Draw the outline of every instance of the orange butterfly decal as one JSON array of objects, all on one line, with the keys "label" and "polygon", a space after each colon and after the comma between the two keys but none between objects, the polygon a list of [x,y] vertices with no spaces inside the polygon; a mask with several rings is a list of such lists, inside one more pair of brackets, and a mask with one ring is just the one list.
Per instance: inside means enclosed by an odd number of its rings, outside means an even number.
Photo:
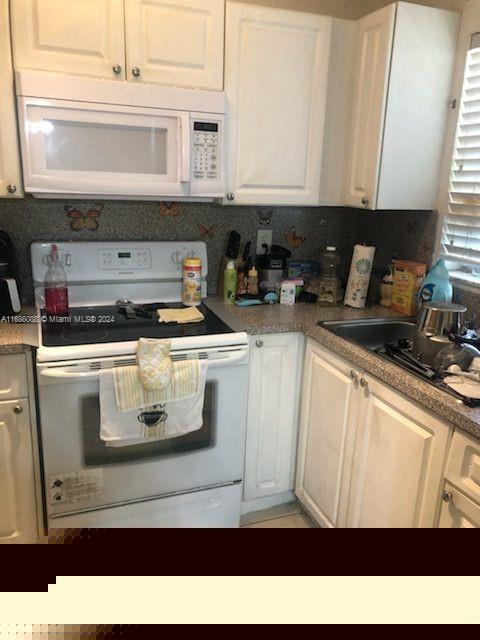
[{"label": "orange butterfly decal", "polygon": [[159,212],[161,216],[166,217],[166,216],[173,217],[177,217],[180,212],[179,202],[161,202],[160,205]]},{"label": "orange butterfly decal", "polygon": [[212,238],[216,235],[217,229],[217,225],[211,225],[208,227],[200,223],[199,228],[199,232],[202,239],[208,239]]},{"label": "orange butterfly decal", "polygon": [[67,205],[65,208],[66,213],[71,220],[70,226],[72,230],[77,231],[84,229],[95,231],[99,228],[99,223],[98,219],[103,210],[104,206],[103,204],[97,203],[90,208],[86,214],[83,214],[80,210],[73,206]]},{"label": "orange butterfly decal", "polygon": [[305,242],[306,238],[301,236],[297,235],[295,227],[292,227],[290,231],[285,235],[285,240],[295,249],[299,247]]}]

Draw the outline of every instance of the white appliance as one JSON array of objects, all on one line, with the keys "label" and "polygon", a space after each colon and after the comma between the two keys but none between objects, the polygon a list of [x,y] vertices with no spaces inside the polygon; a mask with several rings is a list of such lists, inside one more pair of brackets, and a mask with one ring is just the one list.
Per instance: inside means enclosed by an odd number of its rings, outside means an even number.
[{"label": "white appliance", "polygon": [[[248,341],[246,333],[235,333],[205,306],[200,307],[207,320],[196,325],[162,326],[150,315],[161,303],[178,304],[181,297],[181,264],[185,256],[195,255],[202,259],[204,280],[207,274],[206,244],[199,242],[146,242],[78,243],[56,243],[69,280],[70,320],[52,327],[46,322],[39,329],[39,347],[37,351],[37,375],[46,503],[48,527],[235,527],[239,524],[246,426],[248,362]],[[133,363],[137,341],[140,336],[171,338],[173,359],[209,358],[204,410],[204,425],[200,430],[179,438],[120,448],[107,447],[99,438],[99,370]],[[43,314],[43,280],[47,266],[50,243],[33,243],[31,252],[37,312]],[[116,299],[129,299],[136,303],[139,316],[129,321]]]},{"label": "white appliance", "polygon": [[16,83],[25,191],[39,197],[63,197],[68,196],[113,198],[211,200],[225,196],[225,131],[226,98],[223,92],[180,89],[74,77],[35,71],[22,71],[16,73]]}]

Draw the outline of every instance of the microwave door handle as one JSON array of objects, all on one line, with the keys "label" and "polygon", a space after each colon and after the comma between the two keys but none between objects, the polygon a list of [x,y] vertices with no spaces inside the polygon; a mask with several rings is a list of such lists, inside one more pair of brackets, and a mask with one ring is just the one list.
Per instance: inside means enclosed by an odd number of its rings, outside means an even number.
[{"label": "microwave door handle", "polygon": [[21,303],[19,297],[18,289],[16,281],[12,278],[3,278],[3,281],[6,283],[10,300],[11,306],[14,313],[19,313],[21,310]]},{"label": "microwave door handle", "polygon": [[180,182],[184,183],[189,182],[191,178],[190,175],[191,171],[190,162],[191,153],[190,132],[190,118],[188,114],[182,114],[179,119],[179,151],[178,155],[179,161],[179,170]]}]

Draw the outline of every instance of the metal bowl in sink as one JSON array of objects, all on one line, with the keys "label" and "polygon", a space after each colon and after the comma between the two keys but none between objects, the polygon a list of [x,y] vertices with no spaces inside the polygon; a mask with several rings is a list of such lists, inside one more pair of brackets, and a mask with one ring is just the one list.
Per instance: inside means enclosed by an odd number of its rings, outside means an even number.
[{"label": "metal bowl in sink", "polygon": [[393,343],[399,340],[404,339],[412,340],[415,333],[415,323],[405,320],[391,319],[380,318],[382,319],[368,319],[345,321],[330,321],[318,322],[318,325],[330,331],[335,334],[369,350],[373,351],[381,347],[387,343]]}]

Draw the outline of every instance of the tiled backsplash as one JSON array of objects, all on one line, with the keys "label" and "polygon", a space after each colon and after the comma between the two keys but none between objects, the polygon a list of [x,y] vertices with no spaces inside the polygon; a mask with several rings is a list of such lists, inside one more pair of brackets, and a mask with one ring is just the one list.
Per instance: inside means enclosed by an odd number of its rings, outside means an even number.
[{"label": "tiled backsplash", "polygon": [[[392,255],[429,262],[433,251],[436,215],[430,212],[380,212],[370,213],[344,208],[243,207],[188,203],[169,206],[151,202],[106,201],[101,203],[97,230],[91,229],[85,214],[97,203],[84,201],[38,200],[28,197],[24,200],[0,200],[0,226],[10,234],[17,250],[23,301],[30,302],[32,298],[29,253],[29,246],[32,241],[105,240],[190,240],[205,239],[208,247],[209,263],[209,293],[216,292],[220,261],[225,251],[229,232],[235,228],[242,236],[242,245],[250,239],[255,245],[257,230],[261,228],[260,217],[270,213],[274,243],[292,249],[292,259],[317,259],[327,244],[334,244],[342,255],[348,269],[353,246],[358,241],[377,245],[375,273],[382,274]],[[296,236],[305,240],[296,248],[292,247],[286,238],[294,227]],[[69,216],[66,210],[67,203],[72,211]],[[73,220],[79,231],[71,228]],[[371,290],[375,295],[376,283]]]}]

